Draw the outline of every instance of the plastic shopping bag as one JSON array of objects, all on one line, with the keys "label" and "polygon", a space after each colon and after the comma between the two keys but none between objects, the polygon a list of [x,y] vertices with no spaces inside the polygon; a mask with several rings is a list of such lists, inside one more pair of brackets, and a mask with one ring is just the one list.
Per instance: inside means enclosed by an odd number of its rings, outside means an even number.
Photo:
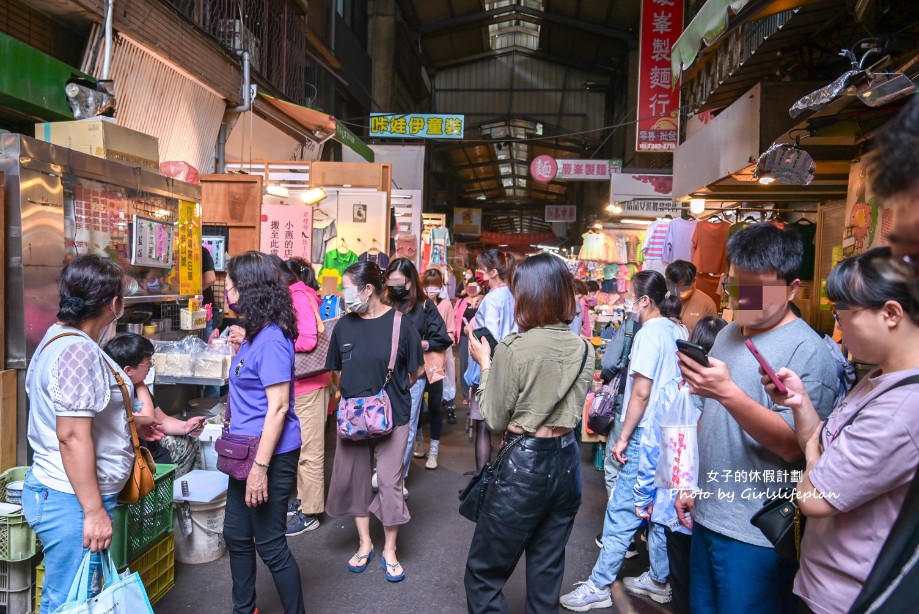
[{"label": "plastic shopping bag", "polygon": [[688,385],[683,385],[679,392],[662,418],[660,424],[660,453],[655,478],[654,487],[672,490],[695,490],[698,485],[698,447],[697,428],[699,412],[694,406]]},{"label": "plastic shopping bag", "polygon": [[106,551],[101,555],[104,584],[103,591],[94,596],[89,594],[90,584],[92,580],[91,561],[92,553],[87,552],[72,584],[66,602],[55,610],[55,614],[153,614],[153,610],[139,574],[126,570],[123,574],[119,574],[110,554]]}]

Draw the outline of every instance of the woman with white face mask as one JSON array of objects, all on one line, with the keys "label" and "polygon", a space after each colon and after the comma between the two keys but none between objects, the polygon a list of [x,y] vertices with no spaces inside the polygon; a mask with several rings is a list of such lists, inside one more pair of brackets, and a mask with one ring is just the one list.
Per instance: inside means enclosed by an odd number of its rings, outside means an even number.
[{"label": "woman with white face mask", "polygon": [[[457,303],[454,310],[455,318],[455,336],[458,341],[459,371],[460,375],[459,380],[463,397],[463,403],[468,406],[470,397],[470,387],[467,383],[464,376],[468,367],[469,357],[469,339],[465,329],[474,319],[484,295],[478,282],[470,276],[471,281],[468,281],[464,290],[465,294]],[[456,421],[451,421],[448,413],[448,423],[452,424]]]},{"label": "woman with white face mask", "polygon": [[[364,572],[375,555],[370,535],[370,512],[383,523],[385,540],[382,558],[386,579],[392,583],[404,579],[405,573],[397,558],[396,547],[399,526],[411,520],[403,495],[403,457],[411,428],[411,387],[424,374],[420,334],[403,318],[400,329],[396,359],[391,379],[386,383],[386,375],[392,347],[392,339],[396,310],[381,300],[384,290],[383,275],[378,265],[372,262],[359,262],[345,269],[342,282],[345,303],[350,313],[343,316],[333,330],[326,366],[331,371],[338,371],[340,387],[343,399],[373,395],[384,387],[392,405],[393,431],[384,437],[365,440],[337,440],[326,510],[329,516],[353,516],[360,540],[358,549],[348,562],[348,569],[354,573]],[[378,472],[378,493],[374,496],[371,486],[372,463],[375,459]]]}]

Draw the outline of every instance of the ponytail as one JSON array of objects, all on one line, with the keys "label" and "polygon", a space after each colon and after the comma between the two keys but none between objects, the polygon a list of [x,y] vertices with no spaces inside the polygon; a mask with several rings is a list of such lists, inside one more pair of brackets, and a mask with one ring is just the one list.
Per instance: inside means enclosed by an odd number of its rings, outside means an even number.
[{"label": "ponytail", "polygon": [[662,316],[673,319],[679,320],[682,307],[679,290],[674,283],[666,279],[661,273],[651,270],[645,270],[634,275],[631,280],[636,298],[647,295],[660,310]]},{"label": "ponytail", "polygon": [[517,265],[516,259],[512,253],[498,250],[499,249],[491,248],[480,253],[476,260],[477,265],[485,271],[496,270],[500,279],[506,283],[510,283],[513,277],[514,271]]}]

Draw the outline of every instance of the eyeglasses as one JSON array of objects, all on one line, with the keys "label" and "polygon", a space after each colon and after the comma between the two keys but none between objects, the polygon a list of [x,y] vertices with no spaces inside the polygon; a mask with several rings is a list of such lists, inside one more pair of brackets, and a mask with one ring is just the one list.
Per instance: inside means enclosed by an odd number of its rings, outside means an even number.
[{"label": "eyeglasses", "polygon": [[832,312],[833,317],[836,323],[841,326],[839,315],[839,311],[846,311],[852,314],[868,309],[866,308],[851,309],[846,303],[839,301],[833,309]]},{"label": "eyeglasses", "polygon": [[228,286],[225,288],[225,292],[229,292],[230,291],[235,290],[235,286]]}]

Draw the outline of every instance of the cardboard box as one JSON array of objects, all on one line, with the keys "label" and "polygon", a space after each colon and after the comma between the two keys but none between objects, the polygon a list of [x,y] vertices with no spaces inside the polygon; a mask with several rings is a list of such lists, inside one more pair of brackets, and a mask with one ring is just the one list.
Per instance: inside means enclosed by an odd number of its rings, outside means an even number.
[{"label": "cardboard box", "polygon": [[197,330],[205,328],[207,323],[207,310],[200,310],[192,312],[185,308],[181,308],[180,311],[180,330]]},{"label": "cardboard box", "polygon": [[37,139],[84,153],[134,166],[138,166],[159,172],[158,138],[120,126],[114,122],[101,119],[88,119],[76,121],[40,123],[36,124],[35,135]]}]

